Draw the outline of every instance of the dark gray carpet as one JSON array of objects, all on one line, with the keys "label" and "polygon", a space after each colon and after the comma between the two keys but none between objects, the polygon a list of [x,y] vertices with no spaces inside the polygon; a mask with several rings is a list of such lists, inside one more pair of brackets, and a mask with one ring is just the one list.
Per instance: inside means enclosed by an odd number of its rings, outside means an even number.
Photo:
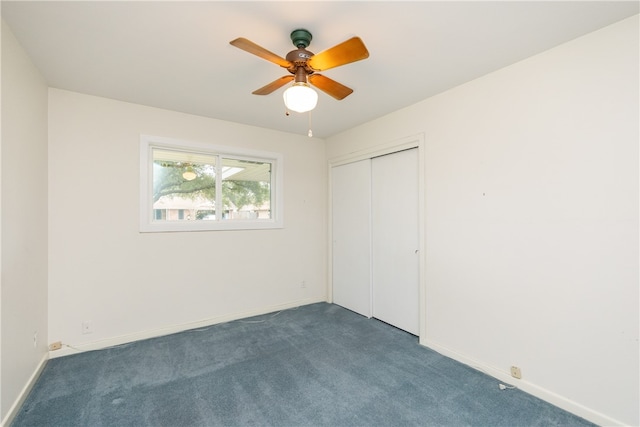
[{"label": "dark gray carpet", "polygon": [[16,427],[55,426],[465,426],[585,426],[593,424],[518,390],[500,391],[497,380],[419,345],[416,337],[373,319],[368,319],[332,304],[320,303],[281,312],[142,341],[117,347],[50,360],[12,425]]}]

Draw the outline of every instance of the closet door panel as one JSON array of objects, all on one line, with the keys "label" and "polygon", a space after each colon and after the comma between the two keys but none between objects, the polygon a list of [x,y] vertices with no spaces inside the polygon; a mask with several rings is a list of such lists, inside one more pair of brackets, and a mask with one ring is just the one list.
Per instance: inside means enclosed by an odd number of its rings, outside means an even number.
[{"label": "closet door panel", "polygon": [[344,307],[367,317],[371,317],[371,226],[370,222],[371,200],[371,161],[365,160],[338,166],[332,168],[332,266],[333,302]]},{"label": "closet door panel", "polygon": [[418,149],[412,149],[378,157],[372,159],[372,198],[371,202],[372,224],[372,316],[414,334],[419,335],[419,244],[418,163]]}]

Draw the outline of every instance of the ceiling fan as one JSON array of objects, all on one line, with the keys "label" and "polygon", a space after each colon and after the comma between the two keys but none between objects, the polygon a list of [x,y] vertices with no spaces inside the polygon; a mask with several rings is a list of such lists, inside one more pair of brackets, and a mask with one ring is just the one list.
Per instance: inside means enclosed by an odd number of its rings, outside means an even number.
[{"label": "ceiling fan", "polygon": [[285,58],[271,52],[245,38],[238,38],[229,42],[232,45],[285,68],[291,75],[284,76],[251,93],[258,95],[268,95],[288,83],[293,82],[283,95],[285,103],[288,109],[299,112],[311,111],[315,107],[317,100],[317,93],[310,88],[308,82],[338,100],[342,100],[353,92],[354,90],[316,72],[322,71],[368,58],[369,52],[359,37],[353,37],[335,46],[316,54],[306,50],[312,39],[311,33],[304,29],[296,29],[289,35],[296,49],[289,52]]}]

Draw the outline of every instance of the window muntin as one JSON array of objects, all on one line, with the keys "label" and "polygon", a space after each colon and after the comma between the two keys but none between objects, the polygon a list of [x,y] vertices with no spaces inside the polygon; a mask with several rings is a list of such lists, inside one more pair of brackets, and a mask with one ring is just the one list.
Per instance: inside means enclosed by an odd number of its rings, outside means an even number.
[{"label": "window muntin", "polygon": [[279,208],[282,204],[281,177],[282,160],[280,154],[232,149],[226,147],[214,146],[143,136],[141,140],[141,231],[181,231],[275,228],[282,227],[282,215]]}]

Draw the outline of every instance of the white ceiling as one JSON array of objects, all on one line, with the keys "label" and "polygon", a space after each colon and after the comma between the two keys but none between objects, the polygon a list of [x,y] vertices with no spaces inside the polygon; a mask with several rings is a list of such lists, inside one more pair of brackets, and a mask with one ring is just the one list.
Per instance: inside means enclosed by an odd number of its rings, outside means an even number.
[{"label": "white ceiling", "polygon": [[232,39],[244,37],[283,57],[294,48],[288,35],[296,28],[305,28],[314,35],[309,51],[317,53],[356,35],[362,38],[370,53],[369,59],[325,71],[324,75],[354,89],[354,94],[339,102],[320,91],[318,106],[312,114],[313,136],[326,137],[394,111],[632,15],[639,13],[639,1],[547,1],[501,1],[497,2],[425,1],[402,2],[364,1],[289,1],[285,2],[207,1],[180,2],[158,1],[3,1],[1,14],[50,86],[109,98],[289,132],[307,134],[308,114],[285,115],[281,89],[267,96],[255,96],[250,92],[288,73],[283,68],[229,45]]}]

